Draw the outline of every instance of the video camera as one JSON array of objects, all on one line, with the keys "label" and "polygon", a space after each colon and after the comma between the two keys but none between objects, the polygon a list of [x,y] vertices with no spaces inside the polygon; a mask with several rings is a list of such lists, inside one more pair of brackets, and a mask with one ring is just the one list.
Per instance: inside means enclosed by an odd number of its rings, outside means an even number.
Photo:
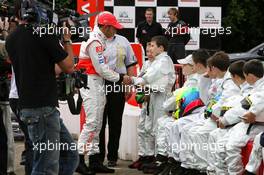
[{"label": "video camera", "polygon": [[[53,4],[48,0],[42,0],[38,1],[32,0],[22,0],[21,7],[21,16],[23,20],[27,21],[27,22],[35,27],[43,26],[52,25],[55,27],[61,27],[64,21],[67,25],[68,27],[74,27],[79,32],[81,28],[84,31],[88,30],[88,16],[86,15],[80,16],[80,14],[74,10],[63,7],[57,6],[55,9],[55,4]],[[72,41],[75,42],[85,41],[88,39],[89,35],[90,34],[86,33],[81,34],[77,32],[72,36]],[[72,21],[74,25],[72,26],[68,25],[68,20]]]},{"label": "video camera", "polygon": [[[59,6],[55,6],[50,0],[21,0],[21,4],[20,15],[22,19],[28,22],[30,26],[37,27],[49,26],[58,27],[62,26],[63,22],[67,23],[69,19],[73,22],[74,26],[66,25],[69,27],[74,27],[76,32],[72,35],[72,41],[75,42],[87,41],[89,37],[89,33],[83,31],[90,31],[88,24],[88,19],[89,15],[84,15],[80,16],[80,14],[74,10]],[[0,0],[0,17],[10,17],[14,15],[15,9],[14,4],[9,0]]]},{"label": "video camera", "polygon": [[[71,74],[61,73],[57,79],[57,87],[59,100],[63,101],[67,101],[68,103],[69,108],[72,114],[79,114],[81,110],[82,100],[79,90],[81,88],[88,88],[87,85],[88,85],[87,78],[87,74],[86,74],[84,69],[80,69],[82,70],[77,70],[75,71]],[[78,93],[77,105],[75,107],[75,103],[74,96],[76,93],[77,91]]]},{"label": "video camera", "polygon": [[73,96],[75,93],[76,88],[78,89],[87,87],[87,74],[84,73],[84,70],[77,70],[71,74],[61,73],[57,79],[57,84],[59,100],[64,101],[70,96]]}]

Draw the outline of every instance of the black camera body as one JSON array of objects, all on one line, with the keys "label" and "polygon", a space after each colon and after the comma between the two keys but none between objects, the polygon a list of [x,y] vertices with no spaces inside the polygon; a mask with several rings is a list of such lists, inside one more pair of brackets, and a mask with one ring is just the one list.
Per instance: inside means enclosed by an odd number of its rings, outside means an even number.
[{"label": "black camera body", "polygon": [[[87,85],[88,85],[87,80],[87,74],[86,74],[84,69],[82,69],[76,71],[71,74],[69,74],[61,73],[57,80],[58,99],[62,101],[67,101],[70,112],[74,115],[76,115],[80,114],[82,103],[82,97],[81,97],[79,89],[82,88],[88,88]],[[76,92],[78,92],[78,95],[77,104],[74,103],[76,103],[74,97],[74,96]],[[77,89],[79,90],[76,91],[76,88]]]},{"label": "black camera body", "polygon": [[[23,0],[23,1],[21,5],[21,15],[22,19],[26,21],[30,24],[35,27],[51,25],[55,27],[61,27],[65,21],[68,27],[74,27],[75,29],[74,31],[89,31],[88,20],[88,16],[80,16],[80,14],[74,10],[63,7],[58,7],[53,10],[51,7],[53,4],[46,0],[37,1],[33,0]],[[74,34],[72,34],[72,41],[75,42],[86,41],[90,35],[85,32],[82,33],[84,34],[80,34],[77,32]],[[73,23],[75,25],[71,26],[68,23],[69,18]]]},{"label": "black camera body", "polygon": [[22,0],[21,7],[21,18],[26,21],[32,24],[37,25],[44,25],[49,24],[53,22],[53,14],[52,10],[46,5],[44,3],[38,2],[34,0]]},{"label": "black camera body", "polygon": [[83,88],[87,88],[87,74],[83,72],[85,71],[83,70],[77,70],[71,74],[61,73],[57,79],[57,85],[59,100],[64,101],[68,99],[66,98],[73,96],[75,93],[76,88],[78,89]]}]

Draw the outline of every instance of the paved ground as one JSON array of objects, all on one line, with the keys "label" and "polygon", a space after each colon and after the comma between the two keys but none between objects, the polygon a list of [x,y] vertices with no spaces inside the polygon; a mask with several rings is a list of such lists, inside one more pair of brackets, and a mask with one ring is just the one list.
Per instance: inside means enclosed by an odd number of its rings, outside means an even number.
[{"label": "paved ground", "polygon": [[[131,162],[129,161],[124,161],[120,160],[118,161],[118,165],[115,169],[116,171],[115,175],[142,175],[143,173],[139,171],[135,170],[132,170],[127,167]],[[23,151],[24,147],[23,142],[16,142],[16,147],[15,151],[16,151],[15,157],[16,155],[15,164],[15,173],[18,175],[24,175],[24,171],[23,166],[19,165],[21,152]],[[96,174],[99,175],[105,175],[103,174]],[[78,175],[78,173],[77,173],[73,175]]]}]

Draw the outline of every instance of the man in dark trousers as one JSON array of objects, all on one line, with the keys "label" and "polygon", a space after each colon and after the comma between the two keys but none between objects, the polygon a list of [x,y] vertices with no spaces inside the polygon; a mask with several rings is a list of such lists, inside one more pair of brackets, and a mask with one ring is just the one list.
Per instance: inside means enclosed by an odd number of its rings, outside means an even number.
[{"label": "man in dark trousers", "polygon": [[163,33],[161,24],[154,21],[154,12],[152,8],[147,8],[145,12],[145,20],[141,22],[138,24],[136,36],[139,42],[140,43],[141,43],[144,48],[146,54],[146,47],[147,43],[151,41],[151,38],[155,36],[162,35],[162,33]]},{"label": "man in dark trousers", "polygon": [[178,59],[183,59],[185,56],[185,45],[189,42],[190,38],[190,34],[188,32],[188,25],[183,21],[179,19],[179,11],[175,8],[171,8],[168,10],[168,14],[171,21],[168,25],[166,32],[165,30],[165,35],[166,35],[169,41],[168,50],[168,54],[171,58],[172,59],[174,64],[176,64]]},{"label": "man in dark trousers", "polygon": [[[124,92],[125,89],[123,85],[119,83],[113,83],[109,81],[105,81],[107,102],[105,107],[102,128],[100,132],[100,144],[99,142],[100,153],[99,155],[102,162],[104,161],[106,149],[105,146],[105,133],[106,123],[108,123],[109,135],[109,139],[107,147],[108,155],[107,153],[108,167],[115,167],[117,164],[118,154],[120,135],[121,135],[122,119],[125,103],[125,96],[129,96],[129,92]],[[137,59],[136,59],[133,51],[128,40],[124,37],[116,34],[113,38],[108,40],[106,43],[106,49],[104,54],[108,62],[109,67],[116,72],[122,74],[126,74],[130,76],[134,76],[134,67],[137,63]]]},{"label": "man in dark trousers", "polygon": [[5,127],[3,121],[3,112],[1,108],[0,109],[0,139],[1,137],[0,142],[0,156],[1,154],[0,163],[0,175],[2,175],[6,174],[7,170],[7,135],[5,129]]}]

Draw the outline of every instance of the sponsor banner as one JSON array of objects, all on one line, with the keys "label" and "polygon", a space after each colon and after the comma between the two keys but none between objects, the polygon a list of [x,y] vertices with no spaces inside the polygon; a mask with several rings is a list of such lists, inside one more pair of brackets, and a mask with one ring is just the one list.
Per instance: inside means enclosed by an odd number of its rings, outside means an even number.
[{"label": "sponsor banner", "polygon": [[189,41],[185,47],[186,50],[198,50],[200,47],[200,30],[197,28],[191,28],[189,29],[190,33],[190,37],[191,37]]},{"label": "sponsor banner", "polygon": [[221,27],[221,7],[200,7],[200,27],[203,28],[217,27]]},{"label": "sponsor banner", "polygon": [[199,7],[200,5],[200,0],[178,0],[178,6],[181,7]]},{"label": "sponsor banner", "polygon": [[156,7],[157,5],[157,0],[136,0],[135,3],[136,6],[153,7]]},{"label": "sponsor banner", "polygon": [[93,27],[94,25],[95,18],[98,13],[104,10],[104,0],[78,0],[77,3],[77,10],[79,14],[84,15],[82,14],[87,14],[91,15],[88,20],[89,20],[90,25],[89,26]]},{"label": "sponsor banner", "polygon": [[117,19],[124,27],[125,28],[135,28],[135,7],[127,6],[115,6],[114,10],[114,14]]},{"label": "sponsor banner", "polygon": [[104,0],[105,7],[106,6],[113,6],[114,4],[114,0]]},{"label": "sponsor banner", "polygon": [[156,16],[157,14],[156,21],[161,24],[163,28],[167,28],[168,24],[170,23],[170,19],[169,19],[168,15],[167,11],[168,13],[169,8],[173,8],[171,7],[157,7],[157,11]]}]

